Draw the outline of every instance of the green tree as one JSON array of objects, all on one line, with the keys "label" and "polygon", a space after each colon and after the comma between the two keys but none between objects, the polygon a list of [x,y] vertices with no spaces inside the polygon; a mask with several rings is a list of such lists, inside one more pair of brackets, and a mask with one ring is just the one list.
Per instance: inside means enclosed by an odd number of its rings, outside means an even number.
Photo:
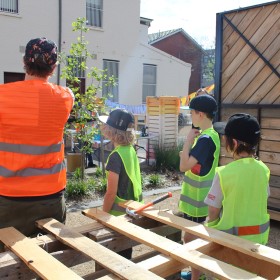
[{"label": "green tree", "polygon": [[202,67],[202,73],[203,77],[202,86],[206,86],[214,82],[215,78],[215,49],[213,48],[209,49],[205,49],[204,51]]},{"label": "green tree", "polygon": [[[80,144],[79,148],[82,154],[81,171],[81,177],[84,178],[85,160],[85,155],[92,152],[92,146],[94,135],[98,133],[98,129],[93,127],[91,121],[96,115],[96,113],[104,112],[105,108],[105,101],[106,97],[101,97],[97,94],[102,92],[102,81],[106,79],[107,83],[106,86],[115,86],[115,80],[113,76],[108,77],[105,70],[101,70],[94,66],[88,67],[89,60],[95,60],[95,56],[94,52],[89,50],[89,44],[85,37],[85,35],[89,30],[86,25],[86,19],[79,17],[76,21],[72,23],[72,31],[78,33],[76,41],[72,43],[68,54],[64,53],[59,54],[63,65],[61,78],[66,79],[66,82],[73,92],[75,96],[75,101],[72,113],[75,119],[73,125],[77,132],[77,138]],[[85,86],[83,91],[82,82],[84,82]]]}]

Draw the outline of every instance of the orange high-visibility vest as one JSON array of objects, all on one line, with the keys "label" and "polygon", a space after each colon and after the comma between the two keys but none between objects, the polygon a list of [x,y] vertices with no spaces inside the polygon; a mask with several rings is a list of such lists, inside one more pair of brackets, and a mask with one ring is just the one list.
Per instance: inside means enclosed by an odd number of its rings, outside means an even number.
[{"label": "orange high-visibility vest", "polygon": [[66,184],[66,170],[64,162],[64,154],[63,131],[73,105],[73,96],[70,89],[39,80],[24,81],[0,85],[0,195],[14,197],[37,196],[43,196],[56,193],[64,189]]}]

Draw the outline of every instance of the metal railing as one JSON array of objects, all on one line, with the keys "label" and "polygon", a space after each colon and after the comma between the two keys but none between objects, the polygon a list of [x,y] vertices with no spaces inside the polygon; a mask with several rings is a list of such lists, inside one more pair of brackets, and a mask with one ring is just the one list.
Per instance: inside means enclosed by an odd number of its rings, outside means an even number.
[{"label": "metal railing", "polygon": [[18,0],[0,0],[0,12],[14,13],[17,14],[18,12]]}]

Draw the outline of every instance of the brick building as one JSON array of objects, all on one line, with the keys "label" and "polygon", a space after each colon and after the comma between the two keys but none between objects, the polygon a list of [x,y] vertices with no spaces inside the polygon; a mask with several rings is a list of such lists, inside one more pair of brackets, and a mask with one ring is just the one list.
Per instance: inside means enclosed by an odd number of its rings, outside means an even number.
[{"label": "brick building", "polygon": [[204,52],[203,48],[189,35],[181,28],[177,29],[160,32],[149,34],[149,44],[175,57],[180,59],[185,62],[192,64],[191,73],[189,87],[189,91],[190,93],[195,91],[201,87],[202,75],[202,64]]}]

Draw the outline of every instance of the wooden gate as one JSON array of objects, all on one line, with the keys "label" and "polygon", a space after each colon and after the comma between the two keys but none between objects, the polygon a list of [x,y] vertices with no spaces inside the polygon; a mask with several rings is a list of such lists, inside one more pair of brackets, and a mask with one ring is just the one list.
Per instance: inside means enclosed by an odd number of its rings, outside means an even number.
[{"label": "wooden gate", "polygon": [[[219,106],[219,111],[218,120],[227,120],[230,115],[238,112],[249,113],[258,118],[261,128],[262,139],[259,146],[258,154],[260,159],[267,164],[271,172],[270,188],[271,186],[271,195],[269,199],[269,207],[276,216],[272,216],[274,219],[280,212],[280,78],[280,5],[278,1],[268,3],[217,14],[216,55],[215,83],[216,89],[215,94],[217,98]],[[220,164],[224,164],[231,161],[222,148]]]}]

